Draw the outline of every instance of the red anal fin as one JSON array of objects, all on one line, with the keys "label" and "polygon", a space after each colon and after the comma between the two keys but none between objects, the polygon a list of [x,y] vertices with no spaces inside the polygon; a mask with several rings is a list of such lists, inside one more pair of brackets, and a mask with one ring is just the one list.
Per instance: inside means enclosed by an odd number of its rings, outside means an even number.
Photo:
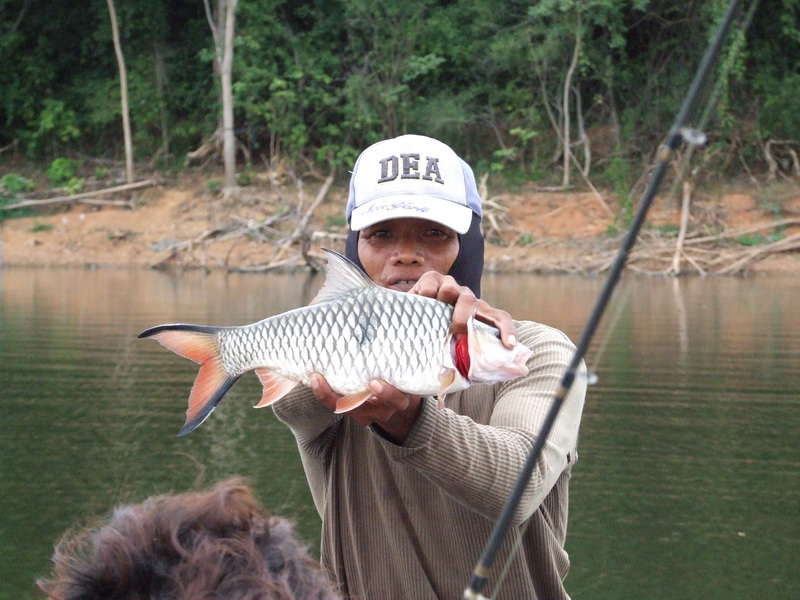
[{"label": "red anal fin", "polygon": [[369,389],[364,391],[349,395],[343,396],[337,401],[335,412],[337,414],[343,413],[354,409],[363,404],[366,400],[372,396],[372,392]]},{"label": "red anal fin", "polygon": [[292,390],[297,384],[297,382],[265,368],[257,368],[255,371],[261,381],[263,388],[261,401],[254,408],[260,408],[265,407],[279,400]]}]

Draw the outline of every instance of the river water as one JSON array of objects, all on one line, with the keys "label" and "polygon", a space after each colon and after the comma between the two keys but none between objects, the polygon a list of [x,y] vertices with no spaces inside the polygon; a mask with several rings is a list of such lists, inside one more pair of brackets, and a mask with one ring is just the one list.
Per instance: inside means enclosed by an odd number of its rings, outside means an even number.
[{"label": "river water", "polygon": [[[800,293],[800,279],[786,277],[746,279],[623,279],[586,360],[599,379],[589,390],[581,432],[580,459],[573,471],[568,547],[573,563],[566,585],[574,600],[634,598],[663,599],[800,598]],[[300,275],[238,275],[111,270],[0,269],[0,600],[32,597],[34,580],[47,572],[53,545],[66,528],[107,512],[116,503],[138,501],[150,494],[185,490],[235,474],[248,475],[269,510],[296,520],[300,534],[315,550],[320,526],[291,436],[268,409],[252,410],[261,393],[255,376],[242,377],[208,421],[189,436],[177,438],[196,366],[135,335],[147,327],[165,322],[244,324],[309,302],[322,280]],[[578,337],[603,282],[593,278],[495,275],[484,278],[484,298],[519,318],[539,320]]]}]

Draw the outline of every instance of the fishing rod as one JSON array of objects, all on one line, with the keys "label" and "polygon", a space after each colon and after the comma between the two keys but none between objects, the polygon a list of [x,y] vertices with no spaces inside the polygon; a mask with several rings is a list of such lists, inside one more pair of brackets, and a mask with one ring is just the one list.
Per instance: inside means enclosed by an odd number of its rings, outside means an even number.
[{"label": "fishing rod", "polygon": [[696,72],[675,121],[659,151],[657,163],[643,196],[637,213],[616,257],[567,368],[555,393],[548,412],[520,473],[477,564],[468,587],[464,591],[463,600],[486,600],[481,594],[486,584],[498,550],[511,524],[512,519],[562,405],[576,377],[579,368],[627,261],[629,255],[674,153],[683,140],[690,146],[703,145],[707,139],[704,133],[686,126],[687,121],[696,108],[700,94],[716,61],[739,6],[741,0],[731,0],[715,35],[708,47]]}]

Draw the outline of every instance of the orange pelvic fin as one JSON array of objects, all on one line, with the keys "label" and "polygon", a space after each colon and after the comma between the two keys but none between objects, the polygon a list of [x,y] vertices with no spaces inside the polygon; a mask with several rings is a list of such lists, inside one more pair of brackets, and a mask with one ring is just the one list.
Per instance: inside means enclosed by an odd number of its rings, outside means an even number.
[{"label": "orange pelvic fin", "polygon": [[255,371],[263,387],[262,398],[255,408],[260,408],[265,407],[277,401],[287,394],[297,385],[297,381],[285,377],[266,368],[257,368]]},{"label": "orange pelvic fin", "polygon": [[184,435],[191,432],[209,416],[239,376],[229,374],[222,365],[216,338],[219,328],[179,324],[174,325],[163,325],[149,329],[139,335],[140,338],[151,337],[172,351],[201,365],[190,394],[186,420],[178,435]]},{"label": "orange pelvic fin", "polygon": [[356,408],[365,402],[369,398],[372,396],[372,392],[368,390],[341,397],[338,401],[334,412],[337,414],[343,413]]}]

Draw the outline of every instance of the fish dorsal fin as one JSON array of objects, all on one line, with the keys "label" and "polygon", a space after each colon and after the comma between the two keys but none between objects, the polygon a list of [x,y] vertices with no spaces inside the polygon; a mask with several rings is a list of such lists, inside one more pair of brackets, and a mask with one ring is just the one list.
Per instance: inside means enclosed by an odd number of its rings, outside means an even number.
[{"label": "fish dorsal fin", "polygon": [[353,262],[344,256],[332,250],[325,248],[321,249],[326,253],[328,266],[326,279],[324,284],[310,304],[320,304],[333,301],[341,296],[356,290],[376,285]]}]

